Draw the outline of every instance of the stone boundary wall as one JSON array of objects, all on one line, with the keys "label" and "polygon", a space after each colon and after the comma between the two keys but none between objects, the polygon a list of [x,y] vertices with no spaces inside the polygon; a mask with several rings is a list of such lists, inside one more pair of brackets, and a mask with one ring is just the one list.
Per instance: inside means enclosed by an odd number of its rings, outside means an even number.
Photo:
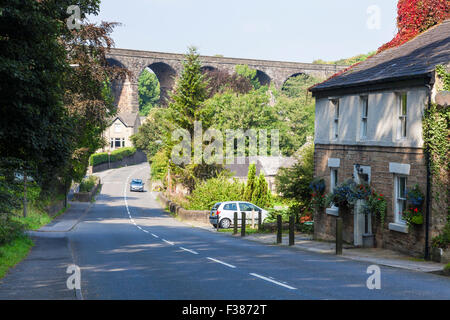
[{"label": "stone boundary wall", "polygon": [[205,223],[209,223],[209,217],[210,211],[206,210],[187,210],[183,208],[174,202],[170,200],[162,193],[158,193],[159,200],[163,205],[164,207],[168,208],[171,213],[175,214],[183,220],[191,221],[195,221]]},{"label": "stone boundary wall", "polygon": [[73,201],[84,202],[90,202],[96,194],[101,185],[101,181],[99,178],[99,181],[97,185],[89,192],[79,192],[74,194],[74,196]]},{"label": "stone boundary wall", "polygon": [[145,153],[141,151],[136,151],[136,153],[131,156],[127,157],[125,157],[121,160],[119,161],[108,163],[104,163],[94,166],[90,166],[89,168],[90,173],[95,173],[103,171],[110,169],[113,169],[142,163],[147,162],[147,157]]},{"label": "stone boundary wall", "polygon": [[61,200],[51,205],[46,207],[45,210],[51,217],[53,217],[60,211],[64,208],[64,200]]}]

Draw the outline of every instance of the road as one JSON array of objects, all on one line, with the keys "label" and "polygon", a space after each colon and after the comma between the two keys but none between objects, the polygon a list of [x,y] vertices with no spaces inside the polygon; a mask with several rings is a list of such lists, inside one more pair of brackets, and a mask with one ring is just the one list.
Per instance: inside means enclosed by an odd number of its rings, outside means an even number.
[{"label": "road", "polygon": [[368,277],[367,270],[369,263],[353,261],[333,256],[306,252],[248,241],[189,226],[171,217],[161,209],[154,193],[148,191],[143,193],[130,193],[128,187],[131,178],[140,178],[146,181],[149,177],[149,166],[145,164],[118,169],[110,172],[102,178],[103,185],[102,192],[86,217],[68,234],[76,263],[81,269],[81,289],[84,299],[216,299],[220,300],[237,299],[267,300],[274,299],[450,299],[450,279],[441,276],[386,267],[381,267],[381,289],[368,290],[366,283]]}]

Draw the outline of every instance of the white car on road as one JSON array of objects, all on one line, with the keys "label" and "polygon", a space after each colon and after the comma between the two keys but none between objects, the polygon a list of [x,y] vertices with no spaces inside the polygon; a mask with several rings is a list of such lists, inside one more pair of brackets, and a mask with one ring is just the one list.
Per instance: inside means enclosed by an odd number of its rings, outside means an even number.
[{"label": "white car on road", "polygon": [[258,222],[259,211],[261,211],[262,223],[269,213],[265,210],[251,203],[242,201],[228,201],[226,202],[216,203],[211,210],[209,218],[211,224],[216,228],[219,223],[219,227],[225,229],[229,228],[233,224],[234,218],[234,214],[236,211],[238,218],[238,225],[242,224],[241,223],[242,217],[242,212],[246,212],[246,224],[251,223],[253,214],[254,221],[256,225]]}]

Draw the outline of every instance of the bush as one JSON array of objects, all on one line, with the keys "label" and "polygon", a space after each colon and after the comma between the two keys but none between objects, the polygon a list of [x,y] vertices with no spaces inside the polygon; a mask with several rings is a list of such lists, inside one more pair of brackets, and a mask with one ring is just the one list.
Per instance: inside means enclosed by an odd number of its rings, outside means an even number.
[{"label": "bush", "polygon": [[23,234],[24,230],[24,225],[19,222],[11,219],[9,213],[6,217],[4,213],[0,218],[0,245],[3,245],[9,243]]},{"label": "bush", "polygon": [[94,188],[97,183],[98,179],[96,176],[95,176],[92,175],[87,178],[83,179],[80,185],[79,192],[89,192]]},{"label": "bush", "polygon": [[187,209],[194,210],[210,210],[215,203],[227,201],[241,201],[243,186],[241,183],[234,179],[230,181],[229,177],[224,174],[219,174],[219,176],[200,183],[196,187],[188,198],[189,204]]},{"label": "bush", "polygon": [[117,149],[111,152],[111,154],[108,158],[108,152],[96,153],[92,155],[91,155],[89,163],[91,164],[89,165],[95,166],[103,163],[114,162],[119,161],[126,157],[131,156],[136,153],[136,148],[132,147],[124,147],[126,148]]}]

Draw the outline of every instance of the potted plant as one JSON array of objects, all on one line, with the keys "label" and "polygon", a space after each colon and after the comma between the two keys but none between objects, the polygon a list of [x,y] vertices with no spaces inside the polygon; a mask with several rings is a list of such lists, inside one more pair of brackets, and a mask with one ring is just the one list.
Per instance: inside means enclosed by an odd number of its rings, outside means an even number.
[{"label": "potted plant", "polygon": [[407,191],[407,201],[415,208],[420,208],[422,205],[424,200],[424,196],[420,189],[419,190],[419,186],[416,184],[411,190]]},{"label": "potted plant", "polygon": [[375,216],[380,221],[380,225],[383,226],[385,221],[387,207],[387,203],[385,198],[383,194],[379,193],[374,190],[372,190],[371,194],[367,197],[365,205],[363,210],[367,214],[371,214]]},{"label": "potted plant", "polygon": [[311,195],[311,205],[317,209],[323,208],[325,205],[325,194],[324,196],[325,188],[325,181],[322,179],[314,179],[310,184],[310,189],[312,190]]}]

